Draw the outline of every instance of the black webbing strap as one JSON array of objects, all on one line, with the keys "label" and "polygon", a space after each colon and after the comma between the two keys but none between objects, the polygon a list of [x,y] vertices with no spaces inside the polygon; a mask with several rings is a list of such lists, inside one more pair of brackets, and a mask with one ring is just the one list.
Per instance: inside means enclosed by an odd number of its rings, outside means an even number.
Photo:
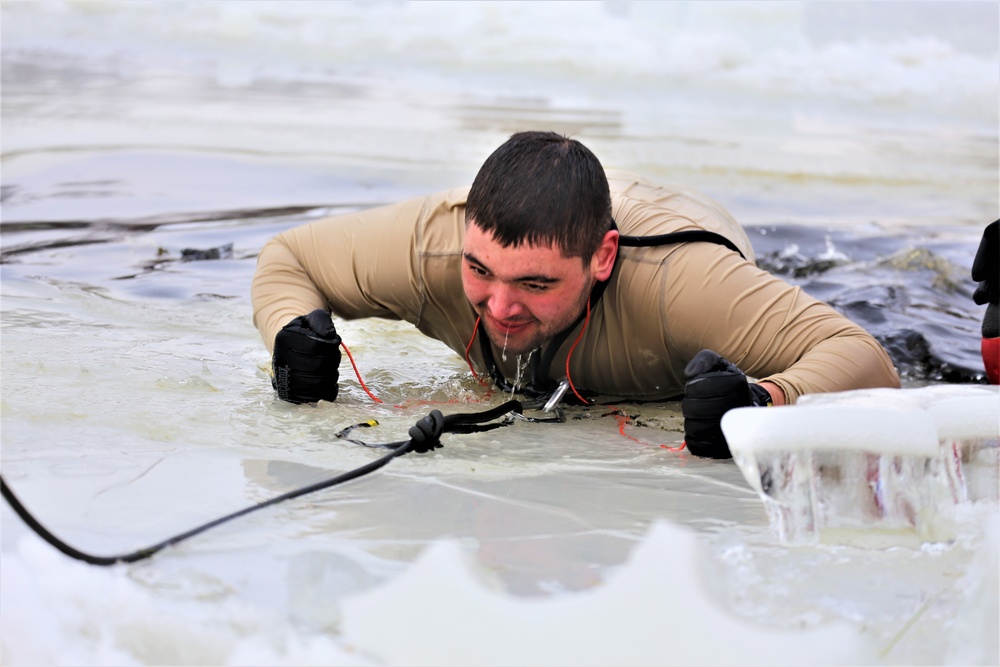
[{"label": "black webbing strap", "polygon": [[742,258],[747,259],[742,251],[728,238],[720,234],[706,230],[687,230],[651,236],[632,236],[620,235],[619,240],[619,245],[633,247],[652,247],[677,243],[698,242],[707,242],[722,245],[738,253]]}]

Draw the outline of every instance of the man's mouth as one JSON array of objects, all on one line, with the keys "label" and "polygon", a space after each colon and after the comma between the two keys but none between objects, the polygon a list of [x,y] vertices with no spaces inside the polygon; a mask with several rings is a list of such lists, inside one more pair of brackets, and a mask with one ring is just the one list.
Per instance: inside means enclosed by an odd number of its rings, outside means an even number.
[{"label": "man's mouth", "polygon": [[487,320],[496,331],[506,335],[516,334],[522,331],[532,324],[533,320],[499,320],[487,314]]}]

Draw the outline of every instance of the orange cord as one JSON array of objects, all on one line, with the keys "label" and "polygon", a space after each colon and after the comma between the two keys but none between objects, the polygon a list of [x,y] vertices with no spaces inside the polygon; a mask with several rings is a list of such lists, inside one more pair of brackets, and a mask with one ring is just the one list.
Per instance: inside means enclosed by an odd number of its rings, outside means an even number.
[{"label": "orange cord", "polygon": [[341,345],[346,353],[354,370],[360,384],[363,389],[375,403],[383,403],[383,401],[374,395],[369,389],[361,377],[360,373],[354,360],[353,356],[347,346],[341,341]]},{"label": "orange cord", "polygon": [[487,383],[476,373],[471,362],[470,351],[478,332],[481,316],[477,316],[476,322],[474,326],[472,335],[466,348],[465,355],[465,359],[473,376],[481,385],[486,386]]},{"label": "orange cord", "polygon": [[[362,388],[373,401],[380,404],[385,402],[373,394],[364,381],[361,376],[352,354],[346,345],[341,341],[341,346],[344,350],[352,366],[356,376]],[[477,403],[481,401],[471,399],[453,399],[445,402],[437,401],[419,400],[392,406],[398,408],[403,408],[414,405],[424,405],[470,403]],[[478,331],[479,319],[477,319],[476,326],[473,333],[473,337],[470,341],[466,349],[466,359],[474,376],[484,387],[486,384],[476,373],[471,364],[469,357],[469,353],[477,331]],[[488,398],[492,392],[487,394]]]},{"label": "orange cord", "polygon": [[567,355],[565,366],[566,378],[573,393],[584,405],[589,405],[591,402],[583,398],[578,392],[571,378],[570,369],[570,362],[573,352],[580,341],[584,333],[589,322],[591,312],[590,305],[590,299],[588,298],[585,320],[581,331],[572,345]]},{"label": "orange cord", "polygon": [[[653,446],[652,443],[648,443],[626,433],[625,426],[631,422],[631,416],[616,407],[610,414],[614,417],[618,425],[620,435],[625,437],[632,441],[645,446]],[[664,444],[658,446],[672,452],[679,452],[686,448],[686,443],[682,441],[680,445],[672,447]]]}]

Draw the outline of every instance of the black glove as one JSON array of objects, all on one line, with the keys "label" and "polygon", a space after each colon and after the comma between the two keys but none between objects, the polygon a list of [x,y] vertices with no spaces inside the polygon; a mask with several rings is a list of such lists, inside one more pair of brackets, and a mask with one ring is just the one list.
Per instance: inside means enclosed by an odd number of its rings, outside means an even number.
[{"label": "black glove", "polygon": [[685,442],[689,451],[696,456],[721,459],[732,457],[729,448],[721,429],[721,418],[730,409],[755,405],[769,405],[771,401],[770,395],[765,388],[748,382],[745,375],[735,365],[711,350],[702,350],[685,367],[685,396],[681,405],[684,418]]},{"label": "black glove", "polygon": [[296,317],[277,333],[275,340],[272,364],[273,373],[272,384],[280,399],[294,403],[311,403],[321,400],[334,401],[338,394],[339,365],[341,360],[340,346],[341,342],[328,312],[319,308],[307,315]]},{"label": "black glove", "polygon": [[1000,219],[988,225],[985,229],[972,266],[972,278],[979,283],[974,295],[975,304],[997,304],[1000,300]]},{"label": "black glove", "polygon": [[982,356],[989,381],[993,384],[1000,384],[1000,228],[1000,219],[988,225],[984,231],[972,268],[972,278],[979,283],[973,297],[976,304],[987,305],[982,324]]}]

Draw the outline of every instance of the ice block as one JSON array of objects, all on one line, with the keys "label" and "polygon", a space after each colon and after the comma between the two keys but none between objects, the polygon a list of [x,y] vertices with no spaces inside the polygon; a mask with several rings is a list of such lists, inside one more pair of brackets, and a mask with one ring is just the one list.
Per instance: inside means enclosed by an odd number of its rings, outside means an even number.
[{"label": "ice block", "polygon": [[951,480],[939,445],[935,421],[929,412],[918,407],[893,408],[832,404],[824,405],[799,405],[775,408],[741,408],[728,412],[721,423],[735,460],[749,484],[761,495],[772,526],[783,540],[794,542],[806,541],[847,542],[875,546],[947,541],[955,537],[951,511],[955,504]]}]

